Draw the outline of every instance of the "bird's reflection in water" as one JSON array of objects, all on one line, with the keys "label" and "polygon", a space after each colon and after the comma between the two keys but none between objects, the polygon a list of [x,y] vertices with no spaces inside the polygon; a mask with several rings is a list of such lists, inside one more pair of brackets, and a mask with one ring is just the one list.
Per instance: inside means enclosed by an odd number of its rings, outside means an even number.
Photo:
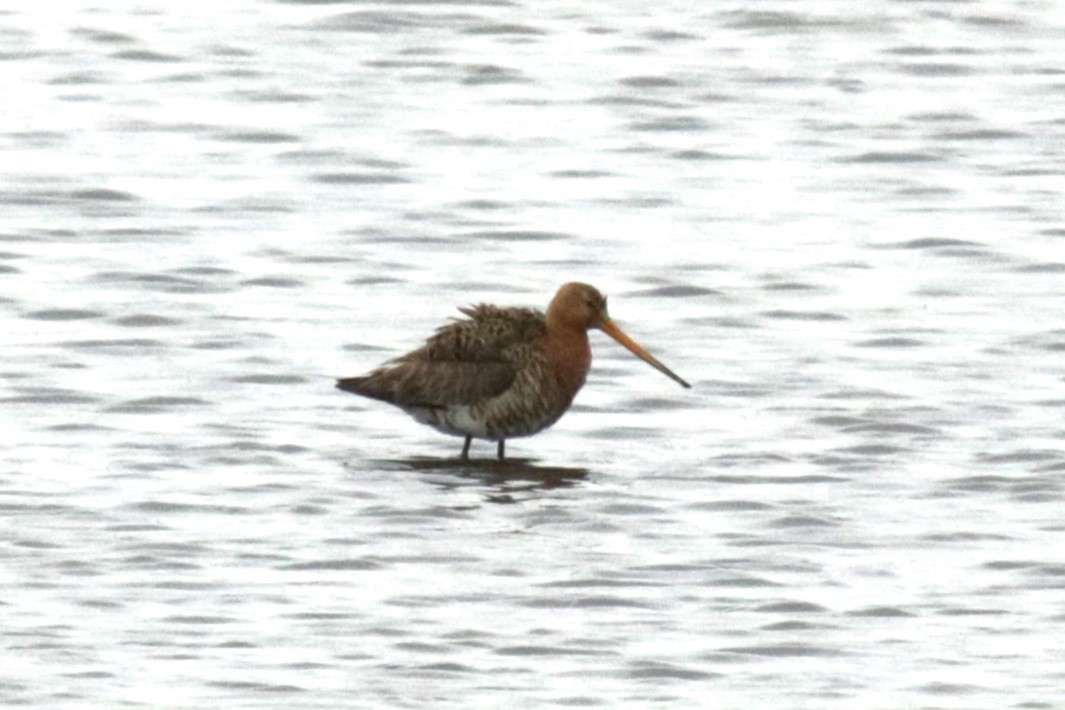
[{"label": "bird's reflection in water", "polygon": [[455,489],[474,484],[488,485],[493,489],[486,498],[489,502],[504,503],[517,502],[511,494],[541,490],[548,490],[574,486],[589,474],[589,469],[569,467],[536,465],[533,459],[514,458],[501,461],[493,459],[467,460],[451,458],[414,457],[410,458],[376,462],[383,468],[400,471],[413,471],[423,473],[446,474],[446,477],[435,478],[432,482],[445,489]]}]

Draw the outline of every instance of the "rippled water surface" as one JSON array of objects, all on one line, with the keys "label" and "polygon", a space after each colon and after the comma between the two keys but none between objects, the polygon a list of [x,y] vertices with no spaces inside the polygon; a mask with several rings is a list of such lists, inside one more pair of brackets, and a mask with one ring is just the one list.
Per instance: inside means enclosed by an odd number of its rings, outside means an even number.
[{"label": "rippled water surface", "polygon": [[[1060,545],[1065,519],[1065,200],[1065,13],[1059,2],[715,3],[431,1],[407,2],[74,3],[61,15],[48,3],[1,10],[0,312],[2,316],[0,542],[0,705],[32,707],[446,708],[451,707],[1057,708],[1065,701],[1065,558]],[[474,443],[475,462],[457,462],[462,440],[441,436],[386,406],[335,391],[333,377],[358,374],[410,348],[471,301],[543,307],[560,283],[586,280],[610,294],[613,317],[694,386],[685,391],[595,333],[593,374],[570,413],[543,435],[507,443],[511,461],[495,463],[492,443]]]}]

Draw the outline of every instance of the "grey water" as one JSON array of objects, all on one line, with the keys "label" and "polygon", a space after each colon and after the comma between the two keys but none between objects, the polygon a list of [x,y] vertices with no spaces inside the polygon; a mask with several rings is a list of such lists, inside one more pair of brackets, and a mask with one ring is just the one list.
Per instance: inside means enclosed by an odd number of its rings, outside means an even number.
[{"label": "grey water", "polygon": [[[1065,308],[1065,9],[1059,2],[530,2],[519,0],[236,2],[16,4],[0,11],[0,611],[0,705],[38,708],[453,708],[457,707],[1058,708],[1065,702]],[[589,281],[609,295],[614,319],[694,387],[685,391],[596,333],[592,376],[570,412],[547,433],[507,443],[511,462],[494,463],[494,445],[479,441],[469,466],[456,461],[462,442],[422,427],[394,409],[335,391],[333,377],[359,374],[411,348],[470,302],[543,307],[563,281]]]}]

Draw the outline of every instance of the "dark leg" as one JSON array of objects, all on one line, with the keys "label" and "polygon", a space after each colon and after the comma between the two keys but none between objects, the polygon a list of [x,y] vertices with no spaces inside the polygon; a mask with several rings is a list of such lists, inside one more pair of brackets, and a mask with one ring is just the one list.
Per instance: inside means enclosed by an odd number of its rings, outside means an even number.
[{"label": "dark leg", "polygon": [[461,460],[466,461],[469,457],[469,450],[472,439],[472,436],[466,436],[464,445],[462,451],[461,456]]},{"label": "dark leg", "polygon": [[500,461],[504,460],[505,439],[501,439],[498,441],[497,452],[497,456]]}]

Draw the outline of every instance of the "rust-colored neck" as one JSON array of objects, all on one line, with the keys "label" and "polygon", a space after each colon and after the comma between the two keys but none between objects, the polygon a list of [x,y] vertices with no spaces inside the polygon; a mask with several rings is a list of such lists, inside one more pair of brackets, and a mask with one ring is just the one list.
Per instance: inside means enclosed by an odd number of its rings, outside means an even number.
[{"label": "rust-colored neck", "polygon": [[554,379],[566,396],[571,399],[583,385],[591,365],[591,352],[586,330],[580,328],[566,327],[552,328],[549,322],[544,349],[547,362]]}]

